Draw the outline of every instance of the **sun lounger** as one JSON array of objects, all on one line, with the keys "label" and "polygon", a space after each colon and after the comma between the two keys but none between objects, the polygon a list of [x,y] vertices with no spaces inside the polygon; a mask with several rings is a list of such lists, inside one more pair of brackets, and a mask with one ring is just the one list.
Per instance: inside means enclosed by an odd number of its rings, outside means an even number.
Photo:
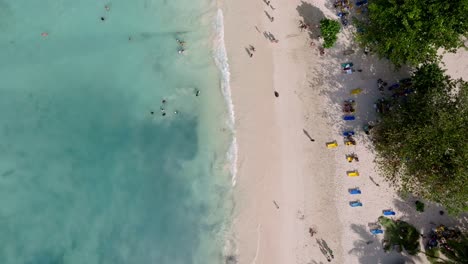
[{"label": "sun lounger", "polygon": [[400,85],[399,83],[396,83],[388,87],[389,92],[390,91],[396,89],[397,89],[401,86]]},{"label": "sun lounger", "polygon": [[357,95],[361,93],[362,91],[362,89],[361,88],[358,88],[351,90],[351,95]]},{"label": "sun lounger", "polygon": [[347,174],[348,177],[357,177],[359,176],[359,172],[356,170],[352,171],[348,171]]},{"label": "sun lounger", "polygon": [[352,146],[356,145],[356,141],[351,137],[353,136],[350,136],[346,137],[346,138],[344,142],[346,146]]},{"label": "sun lounger", "polygon": [[359,201],[352,201],[348,203],[350,204],[349,205],[352,207],[362,207],[363,204]]},{"label": "sun lounger", "polygon": [[388,216],[392,216],[397,214],[392,210],[383,210],[383,215]]},{"label": "sun lounger", "polygon": [[348,121],[350,121],[355,120],[355,116],[353,115],[345,115],[344,117],[343,115],[343,120]]},{"label": "sun lounger", "polygon": [[358,189],[360,188],[351,188],[353,189],[348,189],[348,192],[353,195],[361,194],[361,190]]},{"label": "sun lounger", "polygon": [[330,149],[336,148],[338,145],[336,141],[334,141],[326,143],[327,148]]},{"label": "sun lounger", "polygon": [[350,163],[354,161],[359,162],[359,160],[356,154],[353,153],[353,154],[346,155],[346,160]]},{"label": "sun lounger", "polygon": [[363,1],[357,1],[356,3],[357,8],[358,7],[368,4],[368,0],[361,0]]},{"label": "sun lounger", "polygon": [[370,232],[375,235],[379,234],[383,234],[383,230],[381,229],[371,229]]},{"label": "sun lounger", "polygon": [[351,136],[355,135],[355,132],[351,130],[347,130],[349,131],[344,131],[343,134],[343,136],[348,137],[346,136]]}]

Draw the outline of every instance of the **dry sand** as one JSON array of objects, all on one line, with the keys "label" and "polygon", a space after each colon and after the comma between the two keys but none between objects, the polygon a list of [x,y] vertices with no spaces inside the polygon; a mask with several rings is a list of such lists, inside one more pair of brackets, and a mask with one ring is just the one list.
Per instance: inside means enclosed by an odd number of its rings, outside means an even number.
[{"label": "dry sand", "polygon": [[[412,205],[402,200],[377,172],[374,163],[374,155],[368,136],[363,133],[362,125],[377,118],[373,105],[382,95],[377,88],[377,79],[381,78],[389,84],[410,74],[405,68],[395,73],[388,62],[366,55],[352,41],[352,27],[343,29],[339,37],[338,43],[323,56],[319,55],[318,22],[323,17],[335,18],[334,11],[329,1],[319,0],[306,2],[295,0],[270,2],[274,9],[261,0],[254,1],[239,0],[225,2],[222,8],[225,19],[225,38],[231,71],[231,86],[236,115],[236,127],[239,150],[237,183],[235,191],[236,207],[234,226],[237,243],[239,263],[274,264],[305,263],[326,263],[327,247],[332,250],[335,263],[394,263],[400,261],[411,263],[426,263],[423,256],[410,258],[396,253],[386,254],[381,249],[381,236],[370,235],[368,224],[376,221],[384,209],[395,209],[397,217],[415,224],[426,232],[430,227],[425,219],[434,219],[435,223],[454,223],[450,219],[438,215],[439,208],[435,205],[427,205],[427,213],[417,215]],[[351,98],[357,101],[357,121],[342,121],[342,101]],[[343,144],[342,130],[352,128],[357,132],[357,146],[347,147]],[[359,187],[363,193],[357,197],[365,206],[351,209],[348,202],[357,199],[348,194],[348,188]],[[351,60],[357,69],[363,70],[347,76],[341,72],[340,64]],[[311,32],[300,32],[298,20],[304,20],[311,25]],[[345,154],[356,153],[359,157],[359,162],[348,163],[345,159]],[[330,151],[325,146],[325,142],[337,140],[339,147]],[[348,170],[358,170],[361,176],[353,178],[345,177]],[[271,32],[279,42],[274,44],[265,37],[264,32]],[[350,96],[350,90],[358,87],[364,89],[360,95]],[[256,48],[251,58],[247,51],[250,44]],[[302,130],[306,130],[315,141],[311,142]],[[354,54],[343,56],[344,50],[353,50]],[[323,239],[326,243],[325,248],[317,243]],[[311,237],[309,228],[318,232]],[[279,97],[274,97],[274,91],[279,92]],[[265,12],[274,18],[273,23]]]}]

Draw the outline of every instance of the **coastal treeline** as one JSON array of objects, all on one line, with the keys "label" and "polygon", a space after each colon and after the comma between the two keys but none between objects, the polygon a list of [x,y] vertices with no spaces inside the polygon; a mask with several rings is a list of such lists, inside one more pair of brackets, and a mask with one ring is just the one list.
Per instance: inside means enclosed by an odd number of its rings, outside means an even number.
[{"label": "coastal treeline", "polygon": [[468,37],[468,21],[466,17],[468,10],[468,0],[420,0],[416,1],[394,0],[371,0],[368,6],[368,14],[364,19],[357,21],[358,31],[357,39],[362,45],[367,47],[381,57],[390,59],[395,65],[400,66],[406,64],[417,66],[421,63],[434,62],[438,59],[437,51],[441,48],[447,51],[453,51],[463,46],[464,41],[463,36]]},{"label": "coastal treeline", "polygon": [[387,178],[405,191],[412,193],[420,197],[442,204],[452,213],[459,213],[468,210],[468,142],[465,138],[468,134],[468,82],[451,79],[440,67],[440,50],[454,52],[459,48],[463,48],[468,36],[468,21],[466,17],[468,10],[468,0],[423,0],[415,1],[393,0],[374,0],[369,2],[366,14],[359,20],[355,21],[358,42],[366,49],[382,58],[387,58],[398,67],[405,65],[412,67],[413,76],[396,84],[393,98],[379,101],[379,106],[382,107],[380,123],[373,130],[374,143],[378,154],[378,160]]},{"label": "coastal treeline", "polygon": [[380,164],[388,179],[399,184],[403,189],[419,196],[442,204],[451,212],[457,213],[467,210],[468,184],[468,142],[466,138],[468,134],[468,83],[461,80],[454,80],[444,74],[443,70],[436,64],[425,64],[417,69],[411,79],[404,82],[406,86],[400,89],[406,89],[406,96],[395,98],[388,104],[389,111],[382,113],[380,125],[376,126],[373,132],[375,146],[378,153]]}]

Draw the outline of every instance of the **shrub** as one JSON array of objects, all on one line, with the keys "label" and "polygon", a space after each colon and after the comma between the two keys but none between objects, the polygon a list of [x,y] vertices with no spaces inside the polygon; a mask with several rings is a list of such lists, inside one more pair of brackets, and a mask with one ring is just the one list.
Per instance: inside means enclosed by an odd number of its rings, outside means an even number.
[{"label": "shrub", "polygon": [[338,21],[329,19],[322,19],[320,22],[320,28],[321,34],[324,40],[323,48],[331,48],[335,43],[337,39],[337,34],[339,33],[340,29],[340,25]]},{"label": "shrub", "polygon": [[420,212],[424,212],[425,204],[423,202],[417,201],[415,203],[416,207],[416,211]]}]

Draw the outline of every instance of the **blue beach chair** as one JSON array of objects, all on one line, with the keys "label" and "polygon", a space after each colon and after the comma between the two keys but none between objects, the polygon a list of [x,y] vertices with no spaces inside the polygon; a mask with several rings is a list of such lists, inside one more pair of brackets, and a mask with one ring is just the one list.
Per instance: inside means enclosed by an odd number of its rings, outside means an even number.
[{"label": "blue beach chair", "polygon": [[396,83],[388,87],[388,89],[389,91],[397,89],[401,86],[400,85],[399,83]]},{"label": "blue beach chair", "polygon": [[353,195],[361,194],[361,190],[358,188],[350,188],[352,189],[348,189],[348,192]]},{"label": "blue beach chair", "polygon": [[361,0],[363,1],[357,1],[356,3],[357,8],[358,7],[368,4],[368,1],[366,0]]},{"label": "blue beach chair", "polygon": [[394,211],[389,209],[390,210],[383,210],[383,215],[387,216],[391,216],[396,215],[396,211],[395,213]]},{"label": "blue beach chair", "polygon": [[350,204],[349,205],[352,207],[362,207],[363,204],[359,201],[352,201],[348,203]]},{"label": "blue beach chair", "polygon": [[371,229],[370,232],[375,235],[379,234],[383,234],[383,230],[381,229]]},{"label": "blue beach chair", "polygon": [[355,120],[355,116],[353,115],[345,115],[344,117],[343,115],[343,120],[348,121],[350,121]]},{"label": "blue beach chair", "polygon": [[345,131],[343,132],[343,136],[346,137],[355,135],[355,132],[351,130],[347,131]]}]

